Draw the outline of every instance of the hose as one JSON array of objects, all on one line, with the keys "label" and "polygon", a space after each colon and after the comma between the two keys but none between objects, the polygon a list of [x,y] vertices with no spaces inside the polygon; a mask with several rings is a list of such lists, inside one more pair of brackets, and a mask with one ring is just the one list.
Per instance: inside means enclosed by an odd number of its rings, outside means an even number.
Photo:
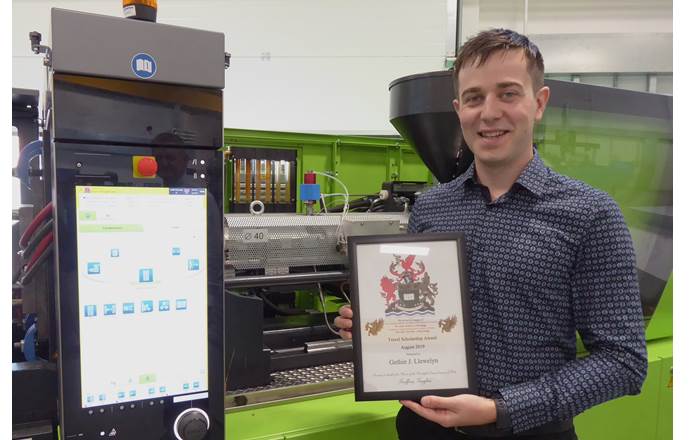
[{"label": "hose", "polygon": [[29,256],[47,233],[52,230],[53,223],[53,219],[49,219],[46,223],[44,223],[32,237],[29,241],[25,248],[20,252],[24,262],[25,256]]},{"label": "hose", "polygon": [[19,246],[23,249],[27,246],[28,241],[35,231],[39,226],[52,212],[53,206],[52,202],[50,202],[43,208],[42,208],[26,229],[20,238],[19,242]]},{"label": "hose", "polygon": [[29,272],[37,263],[40,258],[52,244],[54,235],[53,232],[49,232],[39,243],[35,252],[30,257],[26,267],[25,272]]},{"label": "hose", "polygon": [[31,267],[28,267],[24,275],[19,279],[19,284],[23,286],[33,277],[42,263],[48,259],[49,255],[51,255],[54,247],[52,242],[51,245],[46,248],[43,253],[39,256]]}]

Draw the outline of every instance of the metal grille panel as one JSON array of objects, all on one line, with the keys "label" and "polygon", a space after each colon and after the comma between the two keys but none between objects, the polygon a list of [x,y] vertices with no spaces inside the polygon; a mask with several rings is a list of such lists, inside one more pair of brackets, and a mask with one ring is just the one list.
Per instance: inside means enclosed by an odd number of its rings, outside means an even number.
[{"label": "metal grille panel", "polygon": [[[338,214],[308,215],[292,214],[227,214],[224,234],[227,268],[236,270],[255,269],[277,270],[292,267],[347,264],[347,256],[340,253],[337,249],[337,234],[342,215]],[[343,230],[350,230],[354,235],[365,228],[370,234],[382,229],[398,232],[405,230],[408,222],[408,215],[401,213],[392,214],[358,213],[348,213],[345,218]]]},{"label": "metal grille panel", "polygon": [[233,394],[242,394],[259,391],[296,386],[300,386],[344,379],[352,379],[354,375],[353,361],[334,364],[324,365],[277,372],[271,374],[272,381],[269,385],[236,390]]}]

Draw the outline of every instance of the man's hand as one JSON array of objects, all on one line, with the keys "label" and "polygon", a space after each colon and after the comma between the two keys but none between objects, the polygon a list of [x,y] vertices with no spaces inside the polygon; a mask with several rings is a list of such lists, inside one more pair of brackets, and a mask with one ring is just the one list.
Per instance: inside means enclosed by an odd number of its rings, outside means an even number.
[{"label": "man's hand", "polygon": [[352,339],[352,332],[351,334],[353,311],[349,305],[343,305],[338,311],[339,315],[334,320],[334,325],[340,329],[339,334],[344,339]]},{"label": "man's hand", "polygon": [[400,401],[400,403],[410,409],[417,414],[446,428],[462,426],[471,426],[488,424],[496,421],[496,406],[494,400],[479,396],[468,394],[463,394],[450,397],[427,396],[421,397],[421,404],[411,401]]}]

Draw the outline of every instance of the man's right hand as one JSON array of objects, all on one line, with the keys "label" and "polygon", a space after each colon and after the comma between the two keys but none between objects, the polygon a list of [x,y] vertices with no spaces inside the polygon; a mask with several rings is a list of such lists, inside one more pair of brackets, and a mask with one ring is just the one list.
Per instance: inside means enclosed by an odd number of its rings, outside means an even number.
[{"label": "man's right hand", "polygon": [[340,335],[343,339],[352,339],[352,332],[351,334],[353,311],[349,305],[343,305],[338,311],[339,315],[334,320],[334,325],[340,329],[339,331]]}]

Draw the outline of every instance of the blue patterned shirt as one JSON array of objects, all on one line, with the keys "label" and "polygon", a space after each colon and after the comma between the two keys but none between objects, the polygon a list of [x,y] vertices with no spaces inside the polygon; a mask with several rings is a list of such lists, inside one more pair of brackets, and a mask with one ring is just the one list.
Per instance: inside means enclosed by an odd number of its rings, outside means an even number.
[{"label": "blue patterned shirt", "polygon": [[[535,149],[535,156],[507,193],[492,202],[488,190],[475,180],[474,165],[454,180],[431,189],[417,199],[409,221],[409,232],[465,232],[472,299],[473,332],[480,394],[490,397],[502,395],[515,434],[553,421],[569,419],[590,407],[626,394],[638,394],[646,375],[647,364],[643,317],[632,241],[620,209],[609,195],[584,183],[561,175],[546,167]],[[576,331],[590,354],[582,358],[576,358]]]}]

